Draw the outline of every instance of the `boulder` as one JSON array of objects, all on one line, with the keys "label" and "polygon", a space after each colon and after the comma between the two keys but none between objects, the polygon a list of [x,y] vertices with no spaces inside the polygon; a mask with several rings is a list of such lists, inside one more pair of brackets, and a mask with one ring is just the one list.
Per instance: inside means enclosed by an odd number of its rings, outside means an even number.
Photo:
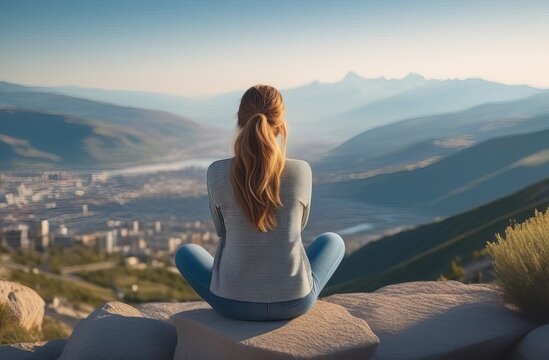
[{"label": "boulder", "polygon": [[140,311],[131,306],[118,302],[110,302],[102,307],[97,309],[86,318],[79,321],[74,329],[65,346],[59,360],[71,360],[75,359],[84,360],[106,359],[129,360],[151,359],[160,360],[172,360],[177,338],[175,328],[166,322],[143,317]]},{"label": "boulder", "polygon": [[40,330],[42,323],[45,310],[45,302],[35,291],[30,288],[14,282],[0,280],[0,304],[4,304],[8,310],[12,319],[21,326],[26,329],[36,328]]},{"label": "boulder", "polygon": [[379,341],[366,322],[352,316],[341,306],[318,300],[313,309],[303,316],[287,321],[257,322],[233,320],[221,316],[211,309],[199,309],[180,312],[171,318],[177,329],[178,341],[174,360],[189,359],[312,359],[368,359],[375,350]]},{"label": "boulder", "polygon": [[520,342],[515,349],[513,356],[513,360],[545,360],[549,358],[549,324],[546,324],[535,329],[526,335]]},{"label": "boulder", "polygon": [[343,306],[353,315],[365,320],[380,339],[380,343],[373,358],[378,359],[500,359],[509,353],[517,342],[536,326],[514,309],[504,304],[497,287],[489,285],[467,285],[453,281],[444,282],[415,282],[391,285],[372,293],[336,294],[323,299]]}]

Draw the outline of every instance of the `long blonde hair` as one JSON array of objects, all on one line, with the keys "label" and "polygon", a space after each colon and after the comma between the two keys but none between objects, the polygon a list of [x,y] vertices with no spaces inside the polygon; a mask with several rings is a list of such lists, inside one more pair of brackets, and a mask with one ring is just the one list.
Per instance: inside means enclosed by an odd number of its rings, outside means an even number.
[{"label": "long blonde hair", "polygon": [[[280,179],[285,166],[287,129],[285,118],[285,109],[282,96],[278,90],[272,86],[259,84],[250,88],[242,95],[237,117],[238,134],[234,143],[234,157],[231,170],[231,178],[235,195],[244,212],[254,227],[259,231],[263,232],[273,230],[277,225],[275,211],[277,207],[283,206],[280,196]],[[278,135],[281,135],[281,145],[277,139]]]}]

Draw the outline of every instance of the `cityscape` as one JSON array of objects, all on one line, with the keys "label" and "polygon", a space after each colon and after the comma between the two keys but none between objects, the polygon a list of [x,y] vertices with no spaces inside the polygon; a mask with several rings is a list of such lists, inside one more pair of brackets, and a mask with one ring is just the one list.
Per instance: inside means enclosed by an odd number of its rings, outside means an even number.
[{"label": "cityscape", "polygon": [[[169,205],[152,210],[145,207],[142,212],[134,203],[152,198],[153,202],[163,198],[175,197],[184,203],[184,199],[202,204],[206,189],[201,177],[205,175],[204,169],[199,167],[180,170],[167,176],[160,173],[121,174],[112,172],[84,172],[52,171],[29,174],[3,173],[0,177],[0,248],[4,249],[2,265],[28,272],[48,274],[53,273],[68,279],[81,275],[78,282],[83,282],[82,275],[97,271],[115,270],[120,266],[137,270],[145,270],[149,268],[163,268],[179,277],[174,265],[173,254],[182,244],[189,243],[199,244],[213,254],[216,248],[218,238],[212,221],[204,211],[205,206],[194,206],[203,210],[179,213]],[[67,256],[71,255],[63,249],[85,252],[87,257],[76,264],[68,263],[53,269],[48,257],[52,251],[60,251]],[[124,294],[113,282],[110,286],[120,299]],[[20,266],[29,261],[12,261],[19,259],[38,259],[29,266]]]}]

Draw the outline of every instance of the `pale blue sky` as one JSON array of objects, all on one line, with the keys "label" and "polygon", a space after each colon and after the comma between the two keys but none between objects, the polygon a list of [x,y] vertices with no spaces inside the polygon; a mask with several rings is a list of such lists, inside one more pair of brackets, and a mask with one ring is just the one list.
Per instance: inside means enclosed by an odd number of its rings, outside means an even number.
[{"label": "pale blue sky", "polygon": [[189,95],[221,92],[244,88],[254,83],[263,82],[285,88],[317,80],[328,82],[340,80],[350,69],[365,77],[401,77],[410,72],[417,72],[429,78],[462,78],[474,76],[506,83],[522,83],[549,88],[549,1],[443,1],[395,1],[245,1],[39,0],[0,1],[0,79],[19,83],[41,85],[75,85],[113,89],[132,89]]}]

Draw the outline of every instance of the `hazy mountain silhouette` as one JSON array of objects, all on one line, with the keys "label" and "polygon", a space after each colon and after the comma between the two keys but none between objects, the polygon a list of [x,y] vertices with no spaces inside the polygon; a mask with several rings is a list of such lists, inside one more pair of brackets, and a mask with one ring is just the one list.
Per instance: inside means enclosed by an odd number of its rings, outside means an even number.
[{"label": "hazy mountain silhouette", "polygon": [[[342,181],[330,184],[318,185],[316,191],[325,196],[346,197],[374,204],[381,204],[387,206],[408,207],[438,215],[447,215],[466,210],[505,195],[549,176],[549,129],[538,132],[509,136],[492,139],[450,155],[435,163],[423,168],[372,177],[365,179]],[[549,127],[549,114],[537,119],[539,123],[543,123]]]},{"label": "hazy mountain silhouette", "polygon": [[502,233],[512,220],[521,222],[533,215],[535,208],[541,211],[549,207],[549,178],[541,182],[467,212],[446,219],[392,235],[366,245],[344,259],[331,279],[324,293],[372,291],[388,284],[421,280],[435,280],[442,274],[447,273],[450,261],[458,256],[464,264],[471,261],[472,253],[485,247],[487,241],[494,241],[494,233]]},{"label": "hazy mountain silhouette", "polygon": [[[287,118],[296,142],[309,142],[310,138],[317,137],[320,143],[330,142],[335,144],[370,128],[409,117],[459,110],[491,101],[504,101],[529,96],[542,91],[531,87],[499,84],[479,79],[455,80],[428,80],[417,74],[411,74],[401,79],[372,78],[367,80],[350,71],[341,81],[330,83],[315,82],[292,88],[282,90],[287,108]],[[72,87],[33,87],[35,91],[53,92],[123,105],[164,110],[188,117],[200,123],[230,129],[235,127],[235,116],[243,90],[207,96],[189,97],[134,91],[118,91]]]},{"label": "hazy mountain silhouette", "polygon": [[[345,137],[353,136],[356,132],[351,132],[346,129],[365,130],[406,118],[456,111],[489,102],[506,101],[529,96],[539,93],[539,90],[528,86],[518,85],[506,85],[475,78],[463,80],[425,80],[422,85],[385,98],[341,114],[338,118],[337,127],[331,126],[332,130],[338,132]],[[327,119],[327,127],[332,119]],[[401,81],[408,81],[410,76]]]}]

